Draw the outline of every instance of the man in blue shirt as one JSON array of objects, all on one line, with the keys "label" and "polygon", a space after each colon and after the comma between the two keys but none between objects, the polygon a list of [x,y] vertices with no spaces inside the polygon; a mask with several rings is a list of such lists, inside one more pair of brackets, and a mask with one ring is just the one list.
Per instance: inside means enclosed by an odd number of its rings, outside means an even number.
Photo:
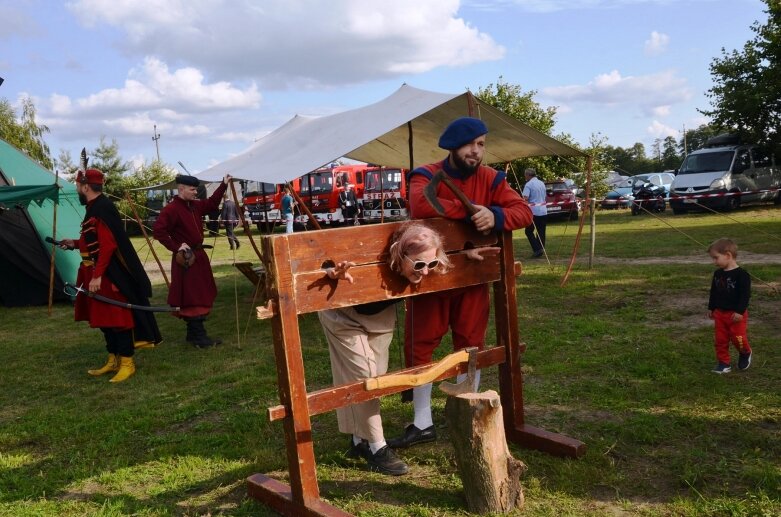
[{"label": "man in blue shirt", "polygon": [[284,194],[281,201],[281,210],[282,216],[286,224],[286,233],[293,233],[293,223],[294,219],[293,212],[293,207],[295,203],[290,193],[290,189],[287,185],[284,188]]},{"label": "man in blue shirt", "polygon": [[544,255],[545,236],[547,212],[546,199],[546,188],[544,183],[536,177],[536,170],[533,168],[526,168],[525,173],[526,184],[523,189],[522,195],[528,202],[531,208],[533,216],[533,224],[525,228],[525,233],[530,243],[533,253],[532,258],[538,258]]}]

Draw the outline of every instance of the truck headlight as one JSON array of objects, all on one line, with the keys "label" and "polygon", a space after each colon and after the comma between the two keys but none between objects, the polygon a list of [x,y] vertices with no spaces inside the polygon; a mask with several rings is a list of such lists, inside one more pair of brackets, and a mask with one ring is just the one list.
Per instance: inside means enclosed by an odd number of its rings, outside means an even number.
[{"label": "truck headlight", "polygon": [[725,183],[723,178],[720,178],[713,181],[710,186],[710,190],[721,190],[725,189]]}]

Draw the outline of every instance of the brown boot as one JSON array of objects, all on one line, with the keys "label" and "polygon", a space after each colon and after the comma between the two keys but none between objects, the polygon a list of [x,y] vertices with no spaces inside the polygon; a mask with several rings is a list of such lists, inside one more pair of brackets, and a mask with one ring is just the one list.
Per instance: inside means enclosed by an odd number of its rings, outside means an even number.
[{"label": "brown boot", "polygon": [[120,364],[119,369],[117,373],[109,382],[116,383],[124,381],[135,373],[135,367],[134,362],[132,357],[119,356]]},{"label": "brown boot", "polygon": [[98,369],[94,369],[88,370],[88,374],[95,376],[100,376],[107,373],[111,372],[115,372],[120,369],[120,365],[119,356],[113,354],[109,354],[108,359],[105,365]]}]

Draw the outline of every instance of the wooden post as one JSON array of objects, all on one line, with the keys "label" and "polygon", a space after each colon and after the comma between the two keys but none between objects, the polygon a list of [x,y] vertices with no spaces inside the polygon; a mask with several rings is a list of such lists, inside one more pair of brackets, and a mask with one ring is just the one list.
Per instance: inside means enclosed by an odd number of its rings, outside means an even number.
[{"label": "wooden post", "polygon": [[126,198],[136,221],[140,228],[143,236],[155,260],[159,267],[167,287],[170,288],[170,283],[165,270],[157,254],[154,249],[151,241],[149,238],[144,225],[135,207],[134,201],[132,199],[129,192],[126,192]]},{"label": "wooden post", "polygon": [[[53,294],[55,278],[55,257],[57,245],[52,242],[50,258],[50,271],[48,299],[48,316],[51,316],[53,303]],[[56,242],[57,213],[59,194],[59,173],[56,169],[55,184],[57,196],[53,201],[54,202],[53,211],[53,219],[52,240]]]},{"label": "wooden post", "polygon": [[525,464],[511,456],[505,437],[502,410],[499,396],[494,390],[481,393],[466,393],[461,395],[448,397],[445,408],[445,414],[448,425],[450,441],[454,447],[456,462],[463,485],[469,511],[475,513],[506,513],[523,506],[524,497],[519,477],[527,470]]},{"label": "wooden post", "polygon": [[595,236],[596,214],[595,216],[596,208],[596,198],[589,199],[590,217],[590,247],[588,263],[588,267],[589,271],[592,267],[592,264],[595,252]]}]

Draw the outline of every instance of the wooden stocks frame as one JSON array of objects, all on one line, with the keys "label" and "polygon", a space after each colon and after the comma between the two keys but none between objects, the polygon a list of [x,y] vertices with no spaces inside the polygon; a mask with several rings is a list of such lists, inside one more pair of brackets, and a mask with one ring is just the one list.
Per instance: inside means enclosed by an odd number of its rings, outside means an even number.
[{"label": "wooden stocks frame", "polygon": [[[497,346],[478,353],[478,368],[499,365],[499,384],[507,439],[515,443],[561,456],[580,457],[585,451],[585,444],[577,440],[527,425],[524,416],[521,358],[524,346],[519,339],[516,297],[516,277],[519,271],[513,257],[511,231],[500,235],[483,235],[465,223],[444,219],[427,219],[420,222],[440,232],[444,238],[444,246],[454,267],[447,275],[430,275],[415,287],[390,270],[385,262],[393,233],[404,223],[390,223],[268,236],[262,238],[269,306],[257,308],[259,317],[272,319],[273,343],[276,363],[280,405],[267,409],[270,421],[283,420],[290,485],[261,474],[254,474],[247,479],[249,495],[285,516],[351,516],[320,499],[310,416],[405,390],[405,385],[366,391],[363,380],[314,392],[307,393],[298,316],[306,313],[481,284],[493,284]],[[325,264],[351,260],[357,265],[350,269],[355,284],[327,279],[322,270]],[[502,252],[479,261],[469,260],[461,251],[466,247],[501,246]],[[436,380],[447,378],[466,372],[467,364],[461,363],[440,373]],[[388,373],[420,373],[433,365],[424,365]]]}]

